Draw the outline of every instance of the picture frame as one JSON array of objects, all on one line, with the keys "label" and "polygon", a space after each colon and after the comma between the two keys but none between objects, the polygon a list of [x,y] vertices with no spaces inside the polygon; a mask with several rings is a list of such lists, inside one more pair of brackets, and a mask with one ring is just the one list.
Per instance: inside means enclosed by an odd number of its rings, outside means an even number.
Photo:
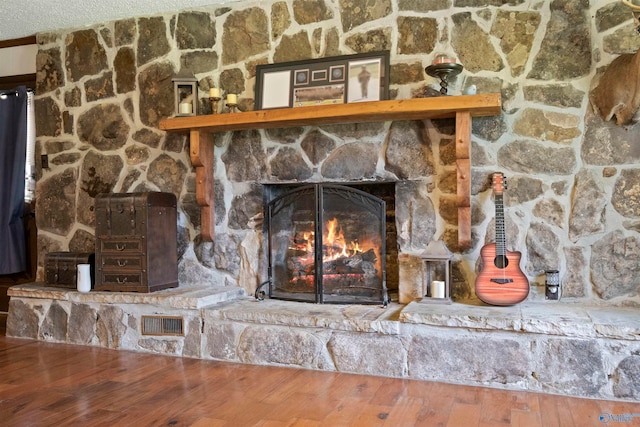
[{"label": "picture frame", "polygon": [[255,110],[302,107],[312,105],[327,105],[386,100],[389,93],[389,51],[375,52],[272,64],[261,64],[256,67]]}]

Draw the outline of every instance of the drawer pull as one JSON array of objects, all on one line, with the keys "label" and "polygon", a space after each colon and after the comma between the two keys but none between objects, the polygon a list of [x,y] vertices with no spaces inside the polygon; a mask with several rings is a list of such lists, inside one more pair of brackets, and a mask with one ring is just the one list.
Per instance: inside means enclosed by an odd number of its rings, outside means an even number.
[{"label": "drawer pull", "polygon": [[128,261],[126,260],[119,260],[121,259],[117,260],[117,263],[119,267],[123,267],[127,265],[128,263]]},{"label": "drawer pull", "polygon": [[122,251],[126,248],[126,244],[122,244],[122,245],[118,243],[116,243],[116,250],[121,251]]},{"label": "drawer pull", "polygon": [[116,280],[118,284],[123,284],[127,282],[127,277],[124,277],[122,280],[120,277],[116,277]]}]

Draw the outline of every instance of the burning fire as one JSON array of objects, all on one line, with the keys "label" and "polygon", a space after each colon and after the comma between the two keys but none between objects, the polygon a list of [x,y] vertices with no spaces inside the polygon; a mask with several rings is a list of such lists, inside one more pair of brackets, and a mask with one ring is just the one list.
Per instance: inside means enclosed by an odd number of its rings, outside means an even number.
[{"label": "burning fire", "polygon": [[354,241],[347,243],[342,228],[338,223],[337,217],[327,222],[325,229],[326,231],[323,237],[323,241],[325,248],[323,255],[323,261],[331,261],[339,258],[352,256],[362,251],[359,246],[358,242]]},{"label": "burning fire", "polygon": [[[352,289],[371,286],[371,281],[375,282],[380,280],[381,260],[379,253],[381,249],[380,243],[376,244],[375,240],[370,239],[365,231],[361,231],[359,227],[353,230],[358,232],[358,239],[347,241],[343,228],[336,217],[324,223],[322,238],[322,280],[333,293],[335,289],[347,288]],[[287,268],[290,273],[289,283],[292,287],[302,292],[307,292],[309,287],[313,288],[316,277],[316,254],[316,237],[314,231],[307,228],[306,230],[298,229],[292,239],[289,247],[290,255],[287,259]],[[309,223],[300,223],[299,226],[309,226]]]},{"label": "burning fire", "polygon": [[[351,257],[359,253],[365,252],[358,241],[347,242],[342,227],[339,225],[337,217],[326,222],[323,235],[323,262],[332,261],[341,258],[346,258]],[[305,231],[295,237],[294,244],[294,249],[307,252],[311,256],[314,251],[314,241],[315,233],[312,231]]]}]

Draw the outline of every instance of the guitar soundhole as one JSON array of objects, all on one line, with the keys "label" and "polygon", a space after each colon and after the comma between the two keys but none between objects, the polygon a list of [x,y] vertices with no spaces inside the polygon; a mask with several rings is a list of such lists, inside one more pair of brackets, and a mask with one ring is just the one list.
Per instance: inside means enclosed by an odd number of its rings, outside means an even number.
[{"label": "guitar soundhole", "polygon": [[494,261],[494,265],[498,268],[502,269],[507,267],[509,263],[508,258],[503,255],[499,255],[495,257]]}]

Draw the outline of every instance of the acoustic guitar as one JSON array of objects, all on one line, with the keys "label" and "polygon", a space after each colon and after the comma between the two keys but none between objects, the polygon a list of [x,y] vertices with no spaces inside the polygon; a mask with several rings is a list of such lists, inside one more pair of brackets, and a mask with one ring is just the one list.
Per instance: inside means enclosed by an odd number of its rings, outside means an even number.
[{"label": "acoustic guitar", "polygon": [[521,252],[506,251],[505,221],[504,212],[503,193],[505,186],[505,180],[502,173],[493,173],[493,186],[495,205],[495,243],[488,244],[483,247],[480,254],[482,263],[480,272],[476,279],[475,286],[475,292],[479,299],[488,304],[502,306],[514,305],[526,299],[529,293],[529,281],[520,268]]}]

